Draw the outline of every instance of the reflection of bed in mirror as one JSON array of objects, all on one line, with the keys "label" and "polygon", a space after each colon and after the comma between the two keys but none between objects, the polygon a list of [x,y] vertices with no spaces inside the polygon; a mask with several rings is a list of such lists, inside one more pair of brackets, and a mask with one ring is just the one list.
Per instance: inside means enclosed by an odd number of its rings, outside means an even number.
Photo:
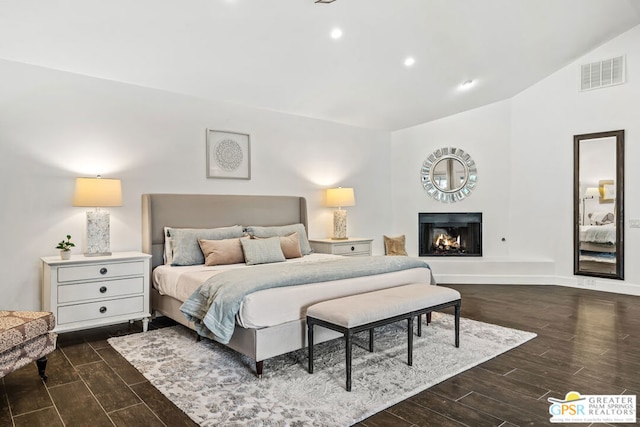
[{"label": "reflection of bed in mirror", "polygon": [[590,222],[594,225],[586,225],[580,226],[580,268],[583,270],[612,274],[616,272],[616,228],[613,222],[613,214],[607,213],[605,214],[589,214]]}]

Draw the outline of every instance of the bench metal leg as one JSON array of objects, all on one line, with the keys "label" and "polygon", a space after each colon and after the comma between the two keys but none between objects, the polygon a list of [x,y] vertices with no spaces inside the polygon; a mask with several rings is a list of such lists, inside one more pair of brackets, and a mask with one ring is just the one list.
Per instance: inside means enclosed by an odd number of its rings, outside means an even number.
[{"label": "bench metal leg", "polygon": [[308,371],[311,375],[313,372],[314,346],[314,342],[313,329],[314,325],[307,320],[308,338]]},{"label": "bench metal leg", "polygon": [[419,314],[417,317],[417,334],[420,338],[422,335],[422,314]]},{"label": "bench metal leg", "polygon": [[350,330],[345,333],[346,363],[346,390],[351,392],[352,361],[352,334]]},{"label": "bench metal leg", "polygon": [[413,357],[413,316],[411,316],[407,319],[408,323],[408,365],[412,367]]},{"label": "bench metal leg", "polygon": [[372,329],[369,329],[369,351],[372,352],[374,351],[374,328],[370,328]]},{"label": "bench metal leg", "polygon": [[455,305],[455,347],[459,347],[459,339],[460,319],[460,305],[459,303]]}]

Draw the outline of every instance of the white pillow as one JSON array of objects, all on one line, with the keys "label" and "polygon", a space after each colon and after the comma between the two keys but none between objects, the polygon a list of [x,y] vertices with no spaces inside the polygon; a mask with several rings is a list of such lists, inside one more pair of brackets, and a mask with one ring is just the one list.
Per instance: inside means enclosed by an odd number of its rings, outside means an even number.
[{"label": "white pillow", "polygon": [[170,232],[169,231],[170,227],[164,227],[164,250],[163,254],[164,262],[165,265],[171,265],[173,256],[172,257],[171,241]]}]

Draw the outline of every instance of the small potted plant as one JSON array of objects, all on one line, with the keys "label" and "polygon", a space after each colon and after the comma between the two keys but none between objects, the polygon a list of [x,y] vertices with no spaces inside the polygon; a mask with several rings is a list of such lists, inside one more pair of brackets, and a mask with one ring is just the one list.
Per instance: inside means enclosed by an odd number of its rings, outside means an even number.
[{"label": "small potted plant", "polygon": [[60,241],[56,247],[56,249],[60,250],[61,259],[66,260],[70,259],[71,253],[71,248],[76,246],[75,245],[75,244],[71,242],[71,235],[67,235],[66,237],[66,241],[64,240]]}]

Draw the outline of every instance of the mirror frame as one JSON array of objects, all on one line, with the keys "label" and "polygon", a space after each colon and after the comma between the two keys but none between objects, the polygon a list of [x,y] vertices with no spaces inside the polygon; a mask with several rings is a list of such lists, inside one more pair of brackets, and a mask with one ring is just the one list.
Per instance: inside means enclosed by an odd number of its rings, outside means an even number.
[{"label": "mirror frame", "polygon": [[[468,196],[476,186],[477,178],[477,170],[475,162],[468,153],[461,149],[453,147],[443,147],[434,151],[424,160],[421,170],[421,182],[428,195],[437,200],[444,203],[451,203],[462,200]],[[450,159],[458,161],[463,165],[465,176],[462,184],[451,190],[442,190],[434,181],[434,170],[437,164],[442,161]],[[448,177],[449,182],[452,177]]]},{"label": "mirror frame", "polygon": [[[574,217],[574,275],[597,277],[624,280],[624,144],[625,130],[616,130],[612,131],[574,135],[574,187],[573,191]],[[614,219],[616,226],[616,273],[597,272],[580,269],[580,204],[581,200],[580,187],[580,145],[589,140],[606,138],[615,137],[616,186],[615,190]]]}]

